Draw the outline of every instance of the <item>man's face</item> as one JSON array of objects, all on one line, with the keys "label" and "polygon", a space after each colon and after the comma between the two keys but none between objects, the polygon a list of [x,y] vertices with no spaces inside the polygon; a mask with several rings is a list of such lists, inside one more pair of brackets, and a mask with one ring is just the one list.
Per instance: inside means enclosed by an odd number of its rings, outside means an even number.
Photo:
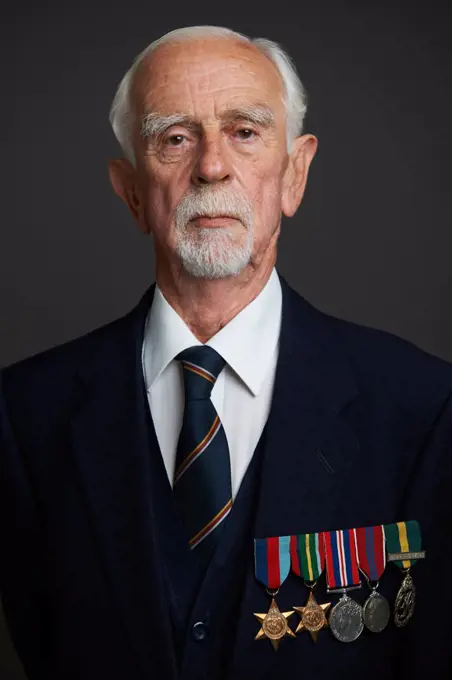
[{"label": "man's face", "polygon": [[140,67],[135,77],[132,95],[135,117],[133,137],[137,170],[135,179],[140,197],[139,221],[142,229],[153,233],[158,263],[179,264],[193,276],[221,277],[236,274],[249,264],[256,268],[270,247],[275,249],[284,202],[285,176],[288,163],[283,85],[273,64],[254,47],[234,40],[209,38],[160,46]]}]

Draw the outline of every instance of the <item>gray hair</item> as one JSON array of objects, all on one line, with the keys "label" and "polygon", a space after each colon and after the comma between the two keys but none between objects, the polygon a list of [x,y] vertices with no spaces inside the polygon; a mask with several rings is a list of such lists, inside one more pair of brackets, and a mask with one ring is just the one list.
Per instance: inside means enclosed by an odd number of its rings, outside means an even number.
[{"label": "gray hair", "polygon": [[109,118],[115,135],[126,157],[131,163],[135,165],[135,157],[132,139],[132,115],[131,88],[134,76],[143,60],[161,44],[191,39],[211,37],[232,38],[254,45],[274,64],[281,78],[284,88],[284,103],[286,111],[286,126],[287,148],[290,153],[293,139],[302,133],[303,123],[307,108],[307,93],[299,77],[293,62],[289,55],[275,42],[262,38],[253,39],[227,28],[212,26],[193,26],[173,30],[150,44],[136,57],[131,66],[120,82],[111,106]]}]

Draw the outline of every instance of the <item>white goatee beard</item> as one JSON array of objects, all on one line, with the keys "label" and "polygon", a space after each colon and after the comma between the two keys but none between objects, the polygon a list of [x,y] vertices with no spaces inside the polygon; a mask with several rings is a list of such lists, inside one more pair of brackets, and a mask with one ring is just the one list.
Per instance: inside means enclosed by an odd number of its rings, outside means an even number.
[{"label": "white goatee beard", "polygon": [[[175,222],[176,250],[185,271],[192,276],[198,278],[217,279],[238,275],[249,263],[253,245],[253,212],[249,198],[230,191],[208,188],[186,194],[175,208]],[[197,216],[217,216],[224,215],[240,220],[246,229],[246,237],[236,235],[233,230],[225,227],[217,228],[197,228],[189,226],[189,222]]]}]

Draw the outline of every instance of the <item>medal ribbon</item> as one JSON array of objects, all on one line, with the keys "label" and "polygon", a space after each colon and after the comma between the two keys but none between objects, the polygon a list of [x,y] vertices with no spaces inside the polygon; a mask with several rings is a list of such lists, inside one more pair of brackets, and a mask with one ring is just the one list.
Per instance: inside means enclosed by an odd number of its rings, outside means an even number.
[{"label": "medal ribbon", "polygon": [[386,563],[385,538],[384,530],[382,525],[377,526],[361,528],[356,529],[357,546],[359,566],[369,580],[374,582],[379,581],[385,569]]},{"label": "medal ribbon", "polygon": [[[386,540],[387,549],[388,553],[411,552],[417,552],[421,551],[421,535],[418,521],[412,520],[411,521],[392,523],[394,524],[384,525],[384,529]],[[417,560],[404,560],[393,562],[400,568],[407,569],[414,565]]]},{"label": "medal ribbon", "polygon": [[290,569],[290,536],[281,536],[258,539],[254,539],[255,567],[255,575],[257,580],[269,589],[274,590],[278,589],[288,576]]},{"label": "medal ribbon", "polygon": [[360,585],[360,580],[358,566],[356,538],[356,534],[354,529],[343,530],[324,532],[324,540],[326,560],[326,568],[328,587],[330,590],[335,589],[340,589]]},{"label": "medal ribbon", "polygon": [[308,534],[294,535],[290,537],[290,548],[292,571],[306,581],[310,582],[315,581],[319,578],[324,569],[325,557],[323,535],[322,533],[312,533]]}]

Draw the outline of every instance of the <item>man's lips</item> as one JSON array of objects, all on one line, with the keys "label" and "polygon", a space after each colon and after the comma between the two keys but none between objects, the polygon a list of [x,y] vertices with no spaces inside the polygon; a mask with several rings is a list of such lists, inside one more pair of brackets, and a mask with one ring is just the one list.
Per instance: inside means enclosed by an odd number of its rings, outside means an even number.
[{"label": "man's lips", "polygon": [[211,216],[197,216],[190,220],[200,226],[226,226],[233,222],[237,221],[237,218],[230,216],[225,215]]}]

